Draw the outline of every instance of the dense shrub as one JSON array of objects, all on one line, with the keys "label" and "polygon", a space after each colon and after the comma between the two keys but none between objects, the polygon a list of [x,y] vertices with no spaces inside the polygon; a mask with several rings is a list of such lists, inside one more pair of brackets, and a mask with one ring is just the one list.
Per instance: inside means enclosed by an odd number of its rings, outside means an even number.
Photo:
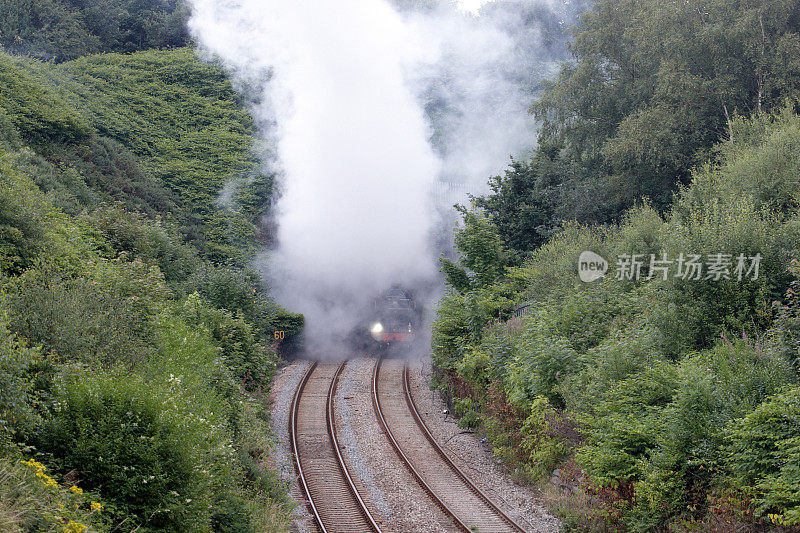
[{"label": "dense shrub", "polygon": [[[255,256],[257,225],[269,207],[274,176],[262,172],[254,151],[254,125],[220,66],[201,62],[190,48],[170,51],[149,51],[126,55],[96,55],[57,65],[0,54],[0,81],[8,81],[9,91],[0,95],[0,116],[24,141],[37,143],[41,157],[28,164],[38,183],[60,195],[58,205],[76,214],[83,208],[96,209],[100,200],[122,202],[129,208],[151,214],[160,213],[168,217],[204,256],[216,262],[244,265]],[[220,202],[223,187],[228,200]]]},{"label": "dense shrub", "polygon": [[789,270],[794,278],[786,292],[784,302],[774,301],[772,306],[776,311],[776,316],[772,328],[767,332],[768,338],[768,346],[789,361],[800,376],[800,262],[794,258],[790,261]]},{"label": "dense shrub", "polygon": [[539,479],[548,475],[568,451],[568,446],[560,436],[554,433],[552,428],[559,424],[561,416],[549,403],[545,397],[538,397],[531,402],[530,413],[523,423],[521,429],[522,435],[521,448],[527,457],[524,465],[527,471],[527,477],[534,479]]},{"label": "dense shrub", "polygon": [[776,524],[800,526],[800,495],[797,489],[800,484],[800,388],[794,387],[772,397],[742,418],[729,424],[726,430],[727,444],[725,461],[732,474],[735,488],[753,499],[757,513]]},{"label": "dense shrub", "polygon": [[[158,181],[146,163],[118,141],[99,135],[93,135],[80,145],[67,147],[53,144],[47,152],[47,158],[60,168],[66,167],[75,171],[81,182],[98,197],[107,202],[120,202],[129,210],[143,213],[149,216],[173,217],[177,210],[174,194],[166,188],[165,184]],[[83,203],[89,208],[99,205],[99,200],[92,203]],[[37,184],[41,184],[41,180],[37,178]],[[59,182],[57,178],[51,181]]]},{"label": "dense shrub", "polygon": [[274,339],[274,332],[279,329],[285,332],[286,345],[294,346],[298,343],[304,323],[302,315],[284,310],[272,301],[264,291],[257,274],[251,270],[234,268],[222,266],[216,267],[206,265],[193,277],[190,284],[204,299],[217,308],[240,314],[254,326],[254,333],[264,340]]},{"label": "dense shrub", "polygon": [[93,250],[93,245],[89,239],[77,236],[81,233],[79,228],[53,206],[28,176],[18,171],[14,164],[14,159],[4,151],[0,150],[0,272],[10,275],[17,275],[34,264],[45,251],[52,262],[62,268],[73,266]]},{"label": "dense shrub", "polygon": [[[156,180],[174,194],[182,213],[180,223],[208,257],[219,262],[231,260],[241,265],[251,259],[255,250],[254,226],[269,204],[246,204],[256,211],[242,212],[241,206],[231,205],[220,211],[218,200],[222,187],[227,186],[235,190],[252,188],[256,195],[271,194],[271,180],[260,176],[258,163],[253,152],[253,123],[219,66],[202,63],[190,49],[166,52],[147,51],[125,56],[110,54],[85,58],[61,65],[56,69],[41,69],[37,64],[30,67],[38,70],[86,115],[102,134],[117,141],[148,162]],[[159,109],[157,114],[147,110]]]},{"label": "dense shrub", "polygon": [[722,455],[724,429],[728,422],[745,415],[769,396],[796,379],[784,360],[749,342],[739,340],[733,343],[722,342],[712,350],[690,356],[683,360],[678,369],[677,389],[671,402],[663,410],[657,421],[661,430],[657,435],[655,449],[644,466],[644,474],[640,482],[635,485],[636,505],[629,520],[639,529],[646,530],[664,522],[670,514],[679,513],[688,508],[700,515],[707,504],[706,495],[719,471]]},{"label": "dense shrub", "polygon": [[117,374],[81,375],[79,380],[65,382],[59,397],[59,409],[33,438],[39,450],[52,455],[60,472],[74,472],[84,487],[101,492],[121,518],[130,516],[129,527],[141,522],[148,528],[167,531],[207,530],[211,511],[214,477],[227,463],[226,456],[230,453],[218,428],[219,416],[203,412],[207,419],[187,408],[192,402],[183,396],[180,388],[165,382],[148,382],[135,375]]},{"label": "dense shrub", "polygon": [[53,0],[46,0],[25,4],[9,1],[0,2],[0,45],[10,51],[58,61],[70,60],[83,55],[105,51],[113,51],[126,53],[147,48],[183,46],[188,42],[188,32],[185,23],[188,13],[187,5],[174,0],[164,1],[149,1],[111,0],[92,2]]},{"label": "dense shrub", "polygon": [[261,344],[254,333],[251,325],[239,314],[235,315],[227,311],[207,306],[196,293],[191,295],[183,302],[180,314],[189,324],[207,329],[218,346],[222,357],[237,383],[248,390],[260,390],[267,387],[271,381],[277,363],[275,350]]},{"label": "dense shrub", "polygon": [[152,338],[149,322],[150,318],[168,294],[161,274],[157,267],[150,267],[137,260],[130,262],[120,259],[110,262],[96,258],[84,265],[92,270],[92,277],[70,276],[50,267],[28,271],[10,284],[9,306],[12,311],[11,323],[13,328],[29,339],[69,359],[90,363],[122,362],[130,364],[147,357],[151,352]]},{"label": "dense shrub", "polygon": [[137,258],[146,263],[158,266],[171,290],[181,296],[188,290],[193,276],[202,268],[203,264],[195,248],[181,242],[179,235],[159,220],[151,221],[142,214],[128,211],[119,204],[107,204],[100,207],[85,217],[86,222],[95,230],[100,232],[111,248],[104,251],[106,256],[113,259],[121,251],[127,252],[130,259]]},{"label": "dense shrub", "polygon": [[34,393],[36,373],[45,363],[39,350],[28,346],[8,329],[8,310],[0,306],[0,451],[4,450],[14,439],[20,431],[30,430],[38,421],[39,415],[36,408],[39,402]]},{"label": "dense shrub", "polygon": [[0,83],[4,89],[0,95],[0,107],[10,119],[11,123],[28,142],[39,143],[47,141],[71,142],[83,140],[92,132],[84,117],[52,90],[38,83],[22,68],[14,63],[8,55],[0,53]]}]

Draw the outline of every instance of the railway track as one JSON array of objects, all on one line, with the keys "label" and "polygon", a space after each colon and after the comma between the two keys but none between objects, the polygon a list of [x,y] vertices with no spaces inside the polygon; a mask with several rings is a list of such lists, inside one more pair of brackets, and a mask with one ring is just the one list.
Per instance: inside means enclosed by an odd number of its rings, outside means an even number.
[{"label": "railway track", "polygon": [[[454,531],[502,533],[525,531],[508,516],[457,467],[432,436],[419,413],[410,391],[407,365],[400,359],[377,359],[372,376],[372,402],[378,422],[401,461],[428,495],[451,518]],[[290,405],[289,434],[300,486],[319,532],[344,533],[381,532],[381,528],[373,517],[358,490],[340,450],[334,413],[334,398],[339,377],[346,363],[313,363],[302,378]]]},{"label": "railway track", "polygon": [[454,521],[458,528],[463,531],[500,533],[525,531],[507,515],[459,469],[434,439],[418,412],[409,388],[407,364],[401,359],[378,359],[373,372],[372,387],[373,403],[377,417],[396,453],[429,495]]},{"label": "railway track", "polygon": [[289,433],[300,485],[307,499],[307,505],[321,533],[357,533],[381,531],[358,492],[341,454],[337,439],[335,419],[333,411],[333,400],[339,376],[346,363],[313,363],[300,382],[292,402]]}]

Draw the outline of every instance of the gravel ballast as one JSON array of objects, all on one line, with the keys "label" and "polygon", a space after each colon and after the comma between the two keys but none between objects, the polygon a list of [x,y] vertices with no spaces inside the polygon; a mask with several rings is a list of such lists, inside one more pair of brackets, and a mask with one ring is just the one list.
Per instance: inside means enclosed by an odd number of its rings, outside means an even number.
[{"label": "gravel ballast", "polygon": [[303,503],[304,498],[296,479],[295,469],[291,456],[289,436],[289,420],[291,403],[295,392],[303,376],[311,364],[309,361],[301,361],[297,360],[279,369],[273,383],[270,396],[272,401],[271,411],[273,431],[275,443],[270,458],[271,463],[277,472],[280,479],[290,484],[292,498],[297,504],[294,509],[293,514],[295,518],[292,524],[292,530],[301,533],[310,533],[316,531],[316,527],[313,523],[313,518]]},{"label": "gravel ballast", "polygon": [[[339,391],[342,404],[349,405],[346,412],[338,406],[337,415],[342,422],[342,413],[347,412],[348,421],[358,446],[346,451],[346,459],[351,472],[366,489],[365,495],[369,498],[368,505],[377,512],[376,518],[385,531],[406,532],[423,532],[427,533],[457,531],[449,518],[429,497],[403,465],[391,446],[376,417],[372,403],[371,380],[376,358],[363,358],[349,361],[344,373],[348,383]],[[381,499],[373,501],[372,494],[382,494]],[[358,456],[351,462],[350,455]]]}]

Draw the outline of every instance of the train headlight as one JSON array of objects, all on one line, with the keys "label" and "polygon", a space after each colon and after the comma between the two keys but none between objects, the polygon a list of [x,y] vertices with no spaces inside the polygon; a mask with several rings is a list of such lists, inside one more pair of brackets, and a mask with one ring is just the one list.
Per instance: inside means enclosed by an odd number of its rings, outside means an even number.
[{"label": "train headlight", "polygon": [[372,326],[370,331],[373,338],[378,342],[382,342],[383,338],[382,334],[384,330],[383,325],[379,322],[375,322]]}]

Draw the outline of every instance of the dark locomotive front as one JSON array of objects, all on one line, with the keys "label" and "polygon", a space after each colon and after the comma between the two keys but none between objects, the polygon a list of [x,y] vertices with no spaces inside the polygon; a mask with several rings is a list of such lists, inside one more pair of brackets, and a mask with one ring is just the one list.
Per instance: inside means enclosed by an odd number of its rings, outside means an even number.
[{"label": "dark locomotive front", "polygon": [[421,321],[421,307],[415,302],[412,292],[394,285],[393,287],[373,302],[373,321],[370,325],[369,332],[374,341],[384,346],[395,345],[407,345],[413,342]]}]

